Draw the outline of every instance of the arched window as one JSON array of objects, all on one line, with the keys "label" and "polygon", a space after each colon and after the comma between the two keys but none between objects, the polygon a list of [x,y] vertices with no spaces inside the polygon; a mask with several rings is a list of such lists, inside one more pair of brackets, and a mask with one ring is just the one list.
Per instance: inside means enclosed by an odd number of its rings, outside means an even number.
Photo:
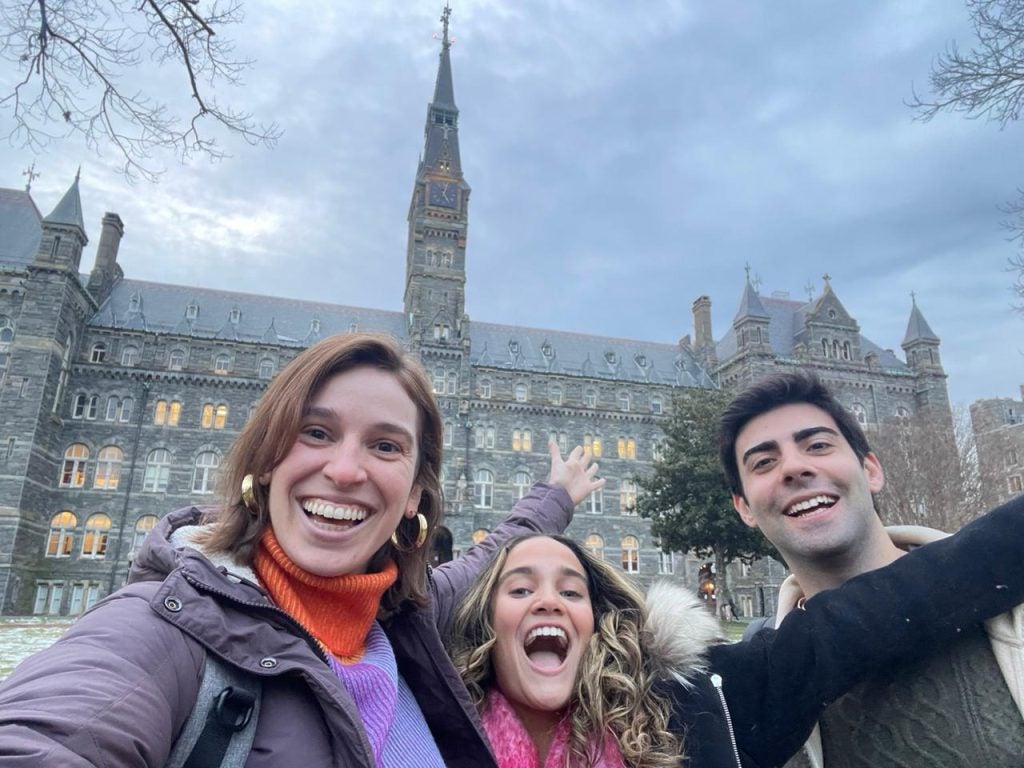
[{"label": "arched window", "polygon": [[561,406],[563,402],[563,389],[559,386],[554,386],[549,389],[549,399],[552,405]]},{"label": "arched window", "polygon": [[622,480],[620,484],[620,492],[619,496],[620,508],[620,514],[635,516],[637,513],[637,485],[631,480]]},{"label": "arched window", "polygon": [[86,473],[87,462],[89,458],[89,450],[87,446],[78,442],[69,446],[65,451],[59,483],[60,487],[71,487],[80,488],[84,486]]},{"label": "arched window", "polygon": [[827,339],[822,339],[822,351],[823,357],[828,358],[829,356],[829,349],[830,351],[829,343]]},{"label": "arched window", "polygon": [[225,404],[221,404],[217,406],[215,413],[214,428],[219,429],[223,429],[226,425],[226,421],[228,413],[228,406]]},{"label": "arched window", "polygon": [[584,545],[585,549],[597,559],[602,561],[604,558],[604,542],[602,537],[596,533],[592,533],[586,537]]},{"label": "arched window", "polygon": [[143,483],[143,491],[158,492],[163,492],[167,490],[171,457],[168,450],[160,448],[150,451],[146,460]]},{"label": "arched window", "polygon": [[71,355],[73,343],[73,338],[69,335],[66,340],[62,356],[61,370],[59,374],[52,407],[52,411],[54,414],[58,413],[62,403],[70,373],[71,359]]},{"label": "arched window", "polygon": [[95,363],[101,363],[105,361],[107,352],[107,345],[102,342],[92,345],[90,356],[90,362]]},{"label": "arched window", "polygon": [[486,529],[481,528],[474,531],[471,537],[474,544],[478,544],[486,538],[489,533]]},{"label": "arched window", "polygon": [[528,388],[526,384],[527,383],[519,382],[515,384],[514,391],[514,397],[517,402],[527,402],[528,398]]},{"label": "arched window", "polygon": [[116,420],[119,403],[119,398],[113,395],[108,397],[105,412],[105,420],[110,421]]},{"label": "arched window", "polygon": [[272,378],[275,372],[276,368],[274,360],[269,358],[263,358],[259,364],[258,375],[260,379],[268,380]]},{"label": "arched window", "polygon": [[627,459],[636,459],[636,442],[634,438],[619,437],[617,441],[617,450],[618,458]]},{"label": "arched window", "polygon": [[201,413],[201,428],[212,428],[214,419],[214,406],[208,403],[203,405]]},{"label": "arched window", "polygon": [[219,465],[219,457],[214,451],[204,451],[197,456],[195,463],[192,486],[192,492],[199,494],[206,494],[213,493],[214,489],[216,470]]},{"label": "arched window", "polygon": [[141,546],[147,535],[154,527],[158,518],[154,515],[144,515],[137,520],[134,530],[132,546],[132,552],[136,552]]},{"label": "arched window", "polygon": [[52,516],[46,553],[46,557],[63,558],[70,557],[73,548],[74,530],[77,525],[77,517],[71,512],[66,510]]},{"label": "arched window", "polygon": [[600,457],[602,454],[602,441],[600,436],[584,434],[583,447],[585,452],[595,457]]},{"label": "arched window", "polygon": [[83,419],[95,420],[98,413],[98,395],[93,395],[79,394],[74,397],[72,412],[72,418],[77,419]]},{"label": "arched window", "polygon": [[630,573],[635,573],[639,572],[639,543],[635,536],[625,536],[621,541],[621,562],[623,571]]},{"label": "arched window", "polygon": [[223,353],[216,356],[214,366],[214,372],[217,374],[225,374],[229,373],[231,365],[231,356]]},{"label": "arched window", "polygon": [[527,492],[532,484],[532,479],[528,471],[523,470],[519,470],[514,473],[513,477],[514,499],[519,501]]},{"label": "arched window", "polygon": [[493,505],[493,491],[494,477],[492,472],[485,469],[481,469],[476,472],[474,487],[475,502],[478,507],[485,508],[491,508]]},{"label": "arched window", "polygon": [[630,396],[628,392],[619,392],[617,396],[618,409],[627,413],[630,409]]},{"label": "arched window", "polygon": [[850,343],[847,341],[843,343],[843,360],[850,360],[852,356]]},{"label": "arched window", "polygon": [[114,490],[118,488],[120,471],[124,456],[123,452],[118,446],[106,446],[99,451],[94,482],[94,488],[100,488],[110,490]]},{"label": "arched window", "polygon": [[512,449],[515,451],[528,452],[532,450],[532,432],[528,429],[514,429],[512,436]]},{"label": "arched window", "polygon": [[107,549],[108,537],[111,526],[111,518],[105,514],[98,513],[89,517],[86,522],[81,553],[82,558],[104,559]]},{"label": "arched window", "polygon": [[653,395],[650,400],[651,412],[656,415],[662,414],[663,410],[663,401],[660,395]]},{"label": "arched window", "polygon": [[589,408],[596,407],[597,401],[597,393],[595,389],[591,388],[587,388],[584,392],[584,405]]},{"label": "arched window", "polygon": [[4,316],[0,316],[0,376],[1,378],[9,362],[10,350],[10,346],[13,341],[14,335],[14,325],[10,318]]},{"label": "arched window", "polygon": [[603,514],[603,489],[598,488],[590,494],[585,503],[585,511],[592,514]]},{"label": "arched window", "polygon": [[133,367],[138,364],[139,356],[139,349],[131,344],[122,348],[121,361],[122,366],[129,367]]},{"label": "arched window", "polygon": [[655,439],[652,443],[652,459],[655,461],[661,461],[664,459],[666,451],[666,442],[662,439]]},{"label": "arched window", "polygon": [[490,399],[492,396],[492,382],[488,379],[482,379],[479,383],[479,396],[483,399]]},{"label": "arched window", "polygon": [[184,369],[185,364],[186,354],[184,350],[180,348],[174,348],[168,354],[168,361],[167,366],[169,370],[179,371]]},{"label": "arched window", "polygon": [[120,406],[120,413],[119,420],[124,423],[130,422],[132,417],[134,402],[132,398],[129,397],[122,400]]}]

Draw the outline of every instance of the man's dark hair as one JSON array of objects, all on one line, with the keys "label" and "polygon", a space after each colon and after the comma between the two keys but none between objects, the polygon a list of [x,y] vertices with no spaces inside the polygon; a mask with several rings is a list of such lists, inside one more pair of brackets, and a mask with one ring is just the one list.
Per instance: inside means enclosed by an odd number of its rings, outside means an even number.
[{"label": "man's dark hair", "polygon": [[720,423],[719,446],[720,458],[731,492],[745,498],[739,471],[735,447],[738,434],[754,418],[780,407],[793,404],[807,404],[815,406],[826,412],[832,418],[862,464],[871,449],[864,433],[853,414],[840,404],[828,389],[815,375],[805,372],[774,374],[758,381],[737,395],[723,412]]}]

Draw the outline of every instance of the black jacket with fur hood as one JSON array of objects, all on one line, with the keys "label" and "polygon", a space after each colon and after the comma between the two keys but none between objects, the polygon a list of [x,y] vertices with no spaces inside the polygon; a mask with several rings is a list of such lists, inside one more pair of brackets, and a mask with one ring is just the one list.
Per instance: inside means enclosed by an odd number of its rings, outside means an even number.
[{"label": "black jacket with fur hood", "polygon": [[915,549],[888,566],[859,576],[807,600],[803,610],[793,611],[776,630],[764,630],[748,641],[731,644],[718,642],[717,626],[687,589],[664,583],[654,585],[648,595],[648,645],[663,682],[661,690],[672,699],[674,729],[684,737],[685,768],[769,768],[783,765],[804,743],[824,708],[866,677],[931,652],[966,626],[977,624],[1024,601],[1024,567],[1020,567],[1024,537],[1024,495],[974,521],[952,537]]}]

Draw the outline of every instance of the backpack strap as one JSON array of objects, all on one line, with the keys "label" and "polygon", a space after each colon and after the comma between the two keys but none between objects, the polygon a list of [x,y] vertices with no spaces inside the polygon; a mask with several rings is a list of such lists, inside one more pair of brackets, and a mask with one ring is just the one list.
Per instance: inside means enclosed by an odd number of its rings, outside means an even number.
[{"label": "backpack strap", "polygon": [[242,768],[247,760],[254,739],[261,701],[262,684],[260,679],[235,667],[224,663],[209,652],[205,661],[202,680],[194,708],[174,745],[164,768]]}]

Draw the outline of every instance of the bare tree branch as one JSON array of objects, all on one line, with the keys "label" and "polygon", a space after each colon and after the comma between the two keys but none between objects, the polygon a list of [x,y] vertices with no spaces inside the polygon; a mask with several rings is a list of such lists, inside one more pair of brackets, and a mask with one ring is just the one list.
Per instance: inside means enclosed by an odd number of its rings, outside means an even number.
[{"label": "bare tree branch", "polygon": [[[18,75],[10,91],[0,97],[0,114],[11,118],[10,142],[37,150],[58,139],[78,133],[95,152],[112,145],[123,158],[125,175],[153,179],[159,172],[153,162],[154,151],[171,150],[182,160],[199,153],[216,160],[225,156],[213,133],[218,129],[240,136],[251,144],[273,145],[281,133],[276,124],[258,124],[251,114],[220,105],[212,94],[217,87],[241,85],[241,75],[253,62],[235,57],[233,43],[219,32],[243,19],[239,0],[212,0],[201,14],[194,0],[23,0],[0,0],[0,57],[18,66]],[[183,118],[172,114],[161,91],[139,90],[129,83],[148,57],[161,69],[160,87],[172,93],[177,82],[191,98],[193,113]]]}]

